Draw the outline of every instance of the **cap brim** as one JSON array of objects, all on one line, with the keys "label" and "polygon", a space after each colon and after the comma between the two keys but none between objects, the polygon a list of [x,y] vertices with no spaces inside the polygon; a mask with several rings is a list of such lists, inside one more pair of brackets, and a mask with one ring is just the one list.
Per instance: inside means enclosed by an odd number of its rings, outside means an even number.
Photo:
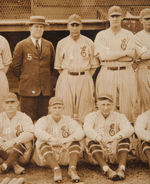
[{"label": "cap brim", "polygon": [[111,16],[114,15],[122,15],[122,14],[118,12],[115,12],[113,13],[108,14]]},{"label": "cap brim", "polygon": [[150,15],[146,15],[141,18],[150,18]]},{"label": "cap brim", "polygon": [[5,102],[14,101],[14,102],[17,101],[17,100],[13,98],[9,98],[4,100]]},{"label": "cap brim", "polygon": [[69,24],[73,24],[74,23],[80,25],[82,23],[80,22],[74,21],[70,21]]},{"label": "cap brim", "polygon": [[30,25],[37,24],[44,25],[45,26],[50,24],[47,23],[42,22],[44,23],[41,22],[26,22],[26,25]]}]

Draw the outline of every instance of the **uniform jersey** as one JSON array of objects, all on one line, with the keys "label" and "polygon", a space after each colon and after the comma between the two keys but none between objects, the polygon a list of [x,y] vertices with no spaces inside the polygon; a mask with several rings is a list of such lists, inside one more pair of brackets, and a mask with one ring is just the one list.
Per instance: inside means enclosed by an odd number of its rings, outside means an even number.
[{"label": "uniform jersey", "polygon": [[[110,94],[113,96],[114,106],[114,110],[119,109],[119,112],[124,113],[130,121],[134,122],[135,120],[136,113],[135,111],[136,107],[137,93],[137,84],[135,74],[132,67],[132,63],[135,52],[135,45],[133,39],[133,33],[127,30],[123,29],[122,29],[116,34],[114,34],[110,27],[109,29],[99,32],[96,37],[94,42],[95,50],[95,55],[100,61],[100,65],[101,63],[102,67],[97,77],[96,82],[96,96],[98,97],[102,94]],[[130,56],[126,55],[127,52]]]},{"label": "uniform jersey", "polygon": [[147,111],[140,115],[138,117],[135,124],[135,131],[139,139],[145,141],[150,141],[150,110]]},{"label": "uniform jersey", "polygon": [[[117,112],[111,112],[109,116],[105,119],[99,110],[98,111],[90,113],[85,117],[84,126],[84,130],[87,138],[86,139],[86,145],[88,145],[88,143],[92,140],[97,142],[96,137],[99,136],[105,140],[105,138],[109,139],[109,137],[116,135],[120,136],[122,140],[123,139],[128,138],[133,134],[134,130],[132,126],[125,116],[126,115],[121,114]],[[112,157],[111,160],[112,158],[117,156],[117,147],[119,140],[116,140],[111,143],[106,144],[106,143],[102,141],[103,143],[101,144],[103,152],[105,157],[108,158]]]},{"label": "uniform jersey", "polygon": [[[94,91],[94,86],[92,77],[88,71],[92,68],[96,68],[98,65],[97,61],[94,58],[93,41],[88,38],[82,35],[80,35],[79,39],[75,41],[70,37],[72,36],[68,36],[60,41],[58,43],[56,50],[55,69],[59,69],[58,70],[62,69],[63,70],[60,75],[57,82],[56,87],[56,93],[55,95],[62,98],[64,102],[65,110],[64,108],[64,113],[72,117],[76,116],[83,122],[85,115],[90,112],[93,111],[94,107],[94,99],[93,95]],[[68,72],[77,72],[74,74],[72,74]],[[78,72],[82,72],[82,75],[78,74]]]},{"label": "uniform jersey", "polygon": [[83,139],[84,135],[84,133],[80,125],[74,120],[68,116],[64,116],[64,114],[61,119],[58,123],[55,122],[51,116],[50,114],[39,119],[35,125],[35,135],[37,138],[36,147],[36,151],[33,158],[38,165],[46,165],[45,161],[41,154],[40,149],[41,144],[43,143],[47,143],[52,146],[53,150],[55,154],[54,154],[59,164],[65,165],[69,163],[69,151],[68,149],[71,143],[67,143],[63,145],[60,144],[49,140],[50,137],[56,138],[58,141],[62,139],[63,138],[71,137],[73,141],[80,141]]},{"label": "uniform jersey", "polygon": [[138,65],[136,73],[137,75],[138,88],[139,100],[139,113],[145,112],[145,111],[149,110],[150,106],[150,102],[149,104],[150,98],[150,90],[149,86],[150,80],[150,58],[144,59],[143,58],[144,53],[149,52],[150,52],[150,33],[149,33],[144,30],[141,31],[134,35],[136,49],[137,59],[141,60],[140,61],[139,63],[138,61]]},{"label": "uniform jersey", "polygon": [[93,56],[94,56],[94,48],[92,40],[82,35],[80,35],[80,38],[76,41],[75,41],[69,36],[65,38],[58,42],[58,44],[56,50],[55,69],[66,69],[73,72],[77,72],[89,70],[91,68],[96,68],[98,64],[97,63]]},{"label": "uniform jersey", "polygon": [[17,111],[15,116],[11,119],[10,120],[5,112],[2,112],[0,115],[0,138],[3,139],[7,140],[16,139],[17,142],[20,143],[25,143],[31,141],[33,137],[33,124],[31,119],[25,114],[21,112]]},{"label": "uniform jersey", "polygon": [[0,90],[0,112],[2,112],[2,108],[1,106],[3,105],[1,105],[3,97],[9,92],[9,87],[7,78],[5,72],[4,73],[5,66],[9,66],[9,65],[12,61],[12,57],[8,41],[2,36],[0,36],[0,89],[4,89],[2,90]]}]

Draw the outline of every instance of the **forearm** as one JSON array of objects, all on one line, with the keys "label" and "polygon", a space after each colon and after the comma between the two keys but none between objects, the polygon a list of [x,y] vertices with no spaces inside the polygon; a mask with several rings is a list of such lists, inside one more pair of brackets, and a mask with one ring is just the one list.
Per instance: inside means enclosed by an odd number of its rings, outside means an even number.
[{"label": "forearm", "polygon": [[18,137],[15,138],[15,142],[18,143],[26,143],[32,140],[34,137],[33,133],[29,132],[25,132],[21,133]]}]

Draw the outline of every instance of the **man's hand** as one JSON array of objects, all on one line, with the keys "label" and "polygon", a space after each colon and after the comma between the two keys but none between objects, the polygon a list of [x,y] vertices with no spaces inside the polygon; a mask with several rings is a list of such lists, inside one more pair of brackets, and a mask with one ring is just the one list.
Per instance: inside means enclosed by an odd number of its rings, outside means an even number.
[{"label": "man's hand", "polygon": [[48,142],[47,143],[51,145],[57,145],[58,143],[58,139],[51,136],[48,140]]},{"label": "man's hand", "polygon": [[15,140],[7,140],[9,141],[5,141],[1,146],[4,151],[5,151],[13,147],[15,143]]},{"label": "man's hand", "polygon": [[66,138],[61,138],[60,141],[61,146],[62,145],[67,143],[71,143],[73,140],[74,139],[70,136]]}]

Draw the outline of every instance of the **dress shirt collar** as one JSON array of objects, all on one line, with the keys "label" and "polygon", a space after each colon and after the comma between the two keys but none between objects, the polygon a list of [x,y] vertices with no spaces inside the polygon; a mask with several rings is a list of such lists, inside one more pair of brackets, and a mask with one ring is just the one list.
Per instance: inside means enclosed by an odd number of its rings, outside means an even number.
[{"label": "dress shirt collar", "polygon": [[[36,39],[31,36],[31,39],[34,45],[35,47],[36,45],[36,41],[37,39]],[[41,39],[42,38],[38,39],[38,44],[39,42],[40,48],[41,46]]]}]

